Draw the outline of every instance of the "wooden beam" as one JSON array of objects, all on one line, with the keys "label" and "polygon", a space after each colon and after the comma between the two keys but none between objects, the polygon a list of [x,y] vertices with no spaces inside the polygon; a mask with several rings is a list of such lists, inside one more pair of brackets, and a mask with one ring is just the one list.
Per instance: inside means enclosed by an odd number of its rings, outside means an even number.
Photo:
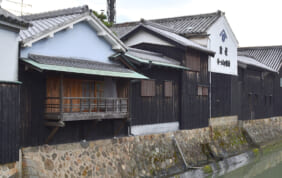
[{"label": "wooden beam", "polygon": [[123,121],[118,128],[114,133],[114,137],[116,137],[120,132],[123,127],[124,129],[124,126],[127,121],[128,120],[123,120]]},{"label": "wooden beam", "polygon": [[47,121],[46,123],[45,121],[45,126],[56,127],[64,127],[65,125],[66,124],[62,121],[57,122],[53,122]]},{"label": "wooden beam", "polygon": [[48,144],[52,139],[56,133],[58,131],[59,127],[57,127],[53,129],[47,138],[45,142],[45,144]]}]

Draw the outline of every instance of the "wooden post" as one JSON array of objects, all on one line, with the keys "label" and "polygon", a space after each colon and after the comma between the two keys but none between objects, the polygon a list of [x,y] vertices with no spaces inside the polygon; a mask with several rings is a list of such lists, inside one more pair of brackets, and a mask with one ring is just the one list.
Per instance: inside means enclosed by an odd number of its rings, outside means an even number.
[{"label": "wooden post", "polygon": [[91,111],[91,99],[89,97],[89,104],[88,102],[89,110],[89,114]]},{"label": "wooden post", "polygon": [[62,73],[60,75],[60,112],[61,120],[63,118],[63,114],[64,110],[63,112],[64,106],[63,108],[64,100],[63,102],[64,96],[63,97],[64,93],[63,82],[63,77],[64,77]]},{"label": "wooden post", "polygon": [[72,112],[72,99],[70,99],[70,112]]},{"label": "wooden post", "polygon": [[82,112],[82,99],[80,97],[80,112]]},{"label": "wooden post", "polygon": [[100,110],[99,106],[99,102],[100,98],[97,98],[97,112],[101,111]]}]

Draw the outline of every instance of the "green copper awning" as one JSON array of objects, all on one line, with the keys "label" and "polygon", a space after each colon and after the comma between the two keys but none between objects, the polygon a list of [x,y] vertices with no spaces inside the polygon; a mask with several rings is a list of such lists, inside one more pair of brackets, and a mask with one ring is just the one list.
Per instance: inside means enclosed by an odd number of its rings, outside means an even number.
[{"label": "green copper awning", "polygon": [[36,68],[40,70],[53,71],[65,72],[70,73],[84,74],[93,75],[103,76],[116,77],[125,78],[144,79],[148,79],[148,77],[133,71],[123,72],[112,71],[104,70],[100,70],[84,68],[73,67],[57,65],[43,64],[37,62],[33,60],[27,59],[20,59],[26,63],[31,65]]}]

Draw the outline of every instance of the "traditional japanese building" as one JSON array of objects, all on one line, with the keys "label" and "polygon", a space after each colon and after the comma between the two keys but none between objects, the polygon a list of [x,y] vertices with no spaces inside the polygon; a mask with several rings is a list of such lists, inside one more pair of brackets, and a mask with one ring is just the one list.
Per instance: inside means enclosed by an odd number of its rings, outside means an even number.
[{"label": "traditional japanese building", "polygon": [[131,47],[128,52],[120,56],[126,61],[128,65],[132,64],[133,69],[149,77],[152,80],[135,82],[132,86],[131,98],[132,102],[131,109],[132,125],[131,130],[133,134],[140,134],[162,132],[172,131],[180,129],[187,129],[204,127],[208,126],[209,110],[209,92],[208,57],[214,55],[214,52],[184,37],[177,34],[174,30],[159,24],[153,22],[142,20],[137,26],[121,37],[121,39],[126,45]]},{"label": "traditional japanese building", "polygon": [[[238,83],[240,89],[242,93],[242,97],[240,100],[242,103],[241,108],[239,108],[239,118],[244,120],[255,119],[259,119],[276,116],[282,116],[282,109],[281,111],[282,104],[281,100],[282,96],[282,71],[281,67],[282,63],[282,46],[258,46],[256,47],[242,47],[238,48],[238,58],[239,62],[243,61],[246,63],[251,63],[249,64],[256,67],[251,70],[240,65],[239,72],[239,80],[242,84]],[[258,70],[257,66],[265,70]]]},{"label": "traditional japanese building", "polygon": [[25,16],[23,18],[34,26],[20,32],[21,47],[20,56],[20,73],[19,78],[22,83],[21,92],[21,146],[39,145],[46,143],[50,144],[103,138],[107,138],[122,135],[127,135],[128,131],[127,127],[129,119],[128,101],[129,81],[132,79],[147,79],[147,77],[125,67],[121,63],[109,59],[109,57],[118,53],[123,53],[127,51],[125,46],[93,13],[87,6],[72,8]]},{"label": "traditional japanese building", "polygon": [[[224,12],[218,11],[219,12],[204,14],[178,17],[149,20],[149,21],[166,27],[174,30],[177,34],[197,43],[211,50],[216,52],[214,57],[209,57],[209,70],[210,74],[208,78],[210,85],[210,102],[209,117],[216,117],[236,115],[236,94],[232,93],[232,85],[237,76],[237,52],[238,42],[227,20]],[[129,22],[127,23],[115,24],[111,29],[120,37],[137,27],[139,22]]]}]

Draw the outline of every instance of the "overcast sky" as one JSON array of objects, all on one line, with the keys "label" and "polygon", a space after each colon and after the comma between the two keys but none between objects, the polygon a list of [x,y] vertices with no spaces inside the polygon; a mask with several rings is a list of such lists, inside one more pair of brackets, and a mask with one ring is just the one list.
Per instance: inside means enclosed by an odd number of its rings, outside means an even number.
[{"label": "overcast sky", "polygon": [[[274,45],[282,45],[282,0],[117,0],[117,22],[140,20],[141,18],[148,19],[162,18],[214,12],[220,10],[224,11],[229,22],[239,42],[239,46],[251,46]],[[23,11],[32,12],[39,12],[88,4],[90,8],[98,11],[102,10],[106,10],[106,0],[24,0],[24,3],[33,5],[30,7],[25,7]],[[12,1],[16,1],[20,2],[22,0],[3,0],[2,7],[9,9],[21,9]]]}]

